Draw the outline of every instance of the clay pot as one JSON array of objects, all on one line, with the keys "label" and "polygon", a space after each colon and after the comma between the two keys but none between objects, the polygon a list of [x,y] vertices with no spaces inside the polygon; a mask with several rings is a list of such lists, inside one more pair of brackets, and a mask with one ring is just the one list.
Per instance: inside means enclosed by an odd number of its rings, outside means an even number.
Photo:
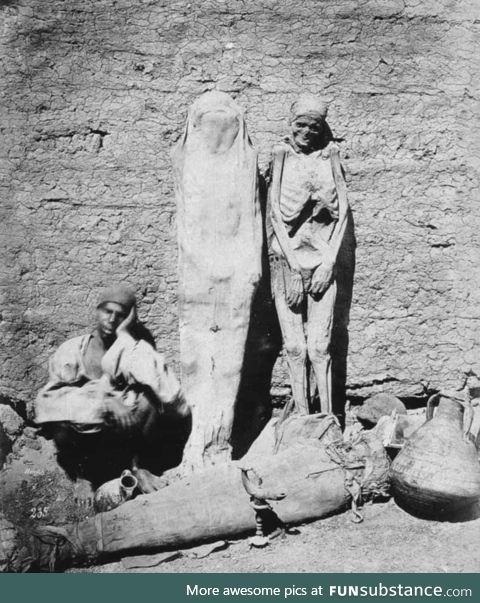
[{"label": "clay pot", "polygon": [[128,470],[124,470],[119,478],[114,479],[105,483],[97,489],[94,499],[94,507],[97,512],[105,512],[115,508],[133,497],[134,491],[138,484],[137,478]]},{"label": "clay pot", "polygon": [[427,406],[427,422],[417,429],[406,442],[392,464],[390,472],[392,490],[396,503],[409,512],[420,517],[441,520],[461,520],[470,518],[469,513],[480,499],[480,465],[478,461],[478,451],[469,434],[471,419],[470,406],[467,418],[464,422],[465,404],[457,399],[442,397],[437,411],[433,417],[433,402],[441,396],[437,394],[430,399]]}]

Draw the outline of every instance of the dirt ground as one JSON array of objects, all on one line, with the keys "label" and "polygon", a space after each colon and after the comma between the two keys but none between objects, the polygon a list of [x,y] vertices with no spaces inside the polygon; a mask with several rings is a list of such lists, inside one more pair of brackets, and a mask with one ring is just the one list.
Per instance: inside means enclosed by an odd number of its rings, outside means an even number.
[{"label": "dirt ground", "polygon": [[[385,503],[369,505],[364,510],[364,521],[359,524],[352,523],[349,512],[301,526],[291,534],[276,539],[264,549],[250,548],[247,537],[230,543],[227,549],[217,551],[202,559],[192,558],[196,551],[204,552],[204,548],[185,550],[182,557],[151,567],[126,568],[122,561],[99,566],[69,571],[102,573],[111,572],[159,573],[258,572],[306,572],[317,573],[340,572],[439,572],[480,572],[480,519],[463,523],[443,523],[417,519],[406,513],[391,500]],[[155,563],[155,556],[135,557],[139,564]]]},{"label": "dirt ground", "polygon": [[[132,556],[102,565],[68,570],[75,573],[140,572],[163,573],[196,572],[314,572],[480,572],[480,519],[459,523],[444,523],[417,519],[400,509],[392,499],[386,502],[367,505],[364,509],[364,521],[358,524],[353,522],[350,511],[292,529],[288,533],[273,540],[263,549],[251,548],[248,534],[237,540],[226,543],[220,549],[209,553],[210,547],[205,545],[178,552],[178,557],[165,562],[165,554]],[[38,436],[32,428],[26,428],[16,440],[4,468],[0,473],[0,512],[15,525],[27,528],[44,524],[57,525],[83,519],[86,515],[73,504],[71,483],[57,465],[53,443]]]}]

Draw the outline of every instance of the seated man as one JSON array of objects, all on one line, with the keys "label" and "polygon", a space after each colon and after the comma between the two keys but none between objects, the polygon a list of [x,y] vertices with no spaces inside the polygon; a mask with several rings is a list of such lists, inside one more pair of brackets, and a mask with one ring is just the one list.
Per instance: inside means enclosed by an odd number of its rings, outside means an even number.
[{"label": "seated man", "polygon": [[76,483],[76,497],[81,504],[91,505],[93,495],[92,484],[96,487],[105,481],[119,476],[122,470],[129,466],[135,471],[141,488],[147,492],[155,488],[155,477],[141,465],[161,453],[161,447],[164,443],[161,430],[168,436],[165,426],[166,421],[183,417],[188,419],[189,412],[176,377],[166,366],[163,358],[146,339],[142,331],[149,333],[136,319],[136,307],[135,294],[125,286],[116,286],[103,291],[98,301],[96,313],[97,325],[93,333],[76,337],[62,344],[50,360],[50,380],[39,393],[35,402],[35,422],[42,426],[45,436],[53,438],[57,446],[59,463]]}]

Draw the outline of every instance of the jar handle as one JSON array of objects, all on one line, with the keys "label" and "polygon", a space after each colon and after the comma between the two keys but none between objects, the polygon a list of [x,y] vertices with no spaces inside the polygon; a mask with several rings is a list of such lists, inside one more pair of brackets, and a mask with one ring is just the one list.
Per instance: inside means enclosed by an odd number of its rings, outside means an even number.
[{"label": "jar handle", "polygon": [[473,421],[474,417],[474,413],[473,408],[471,404],[464,403],[464,412],[463,433],[465,438],[474,441],[474,438],[470,431]]},{"label": "jar handle", "polygon": [[471,401],[468,397],[463,399],[455,395],[451,394],[443,394],[448,398],[455,401],[461,405],[464,409],[463,416],[463,434],[466,439],[473,441],[474,439],[473,435],[470,432],[474,417],[474,413]]}]

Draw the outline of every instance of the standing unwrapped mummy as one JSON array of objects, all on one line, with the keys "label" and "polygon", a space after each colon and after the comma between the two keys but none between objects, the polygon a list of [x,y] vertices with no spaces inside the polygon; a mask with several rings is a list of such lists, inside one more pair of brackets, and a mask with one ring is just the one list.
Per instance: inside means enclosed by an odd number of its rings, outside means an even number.
[{"label": "standing unwrapped mummy", "polygon": [[332,141],[331,133],[326,123],[327,104],[311,94],[303,94],[292,104],[290,118],[290,135],[284,143],[275,147],[270,170],[271,182],[269,193],[272,231],[269,238],[272,267],[272,288],[283,337],[290,376],[294,404],[298,412],[307,414],[311,411],[312,394],[309,377],[310,367],[313,371],[320,400],[321,411],[331,413],[333,409],[330,349],[337,289],[336,278],[336,264],[347,224],[348,206],[345,182],[340,163],[338,149]]},{"label": "standing unwrapped mummy", "polygon": [[178,208],[180,347],[183,386],[186,398],[192,409],[192,432],[184,454],[184,464],[188,467],[201,467],[208,461],[227,460],[231,455],[230,438],[241,375],[253,296],[261,274],[262,225],[257,192],[257,157],[248,137],[242,109],[226,94],[221,92],[206,92],[191,107],[183,136],[172,153]]}]

